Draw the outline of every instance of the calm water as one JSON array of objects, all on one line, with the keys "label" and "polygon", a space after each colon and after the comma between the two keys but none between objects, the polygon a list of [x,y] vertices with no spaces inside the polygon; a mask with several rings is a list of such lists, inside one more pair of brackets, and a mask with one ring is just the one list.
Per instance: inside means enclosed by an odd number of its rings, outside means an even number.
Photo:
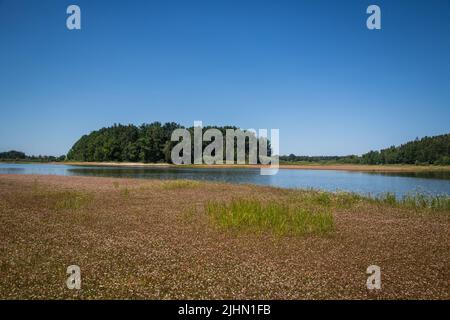
[{"label": "calm water", "polygon": [[87,176],[124,177],[150,179],[187,179],[217,181],[236,183],[245,183],[274,186],[288,188],[311,188],[332,191],[341,190],[371,195],[375,195],[386,192],[392,192],[400,196],[413,192],[423,192],[433,194],[443,194],[450,195],[450,173],[441,172],[437,173],[396,174],[366,173],[325,170],[305,170],[281,169],[275,176],[262,176],[259,169],[225,169],[172,168],[112,167],[95,167],[60,165],[42,164],[16,164],[0,163],[0,174],[46,174],[70,176]]}]

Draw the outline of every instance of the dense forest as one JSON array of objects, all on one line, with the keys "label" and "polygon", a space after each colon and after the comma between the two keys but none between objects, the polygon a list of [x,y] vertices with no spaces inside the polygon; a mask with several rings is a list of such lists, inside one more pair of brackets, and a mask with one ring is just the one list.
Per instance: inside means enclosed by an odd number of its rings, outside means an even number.
[{"label": "dense forest", "polygon": [[[66,156],[31,156],[19,151],[0,152],[0,161],[25,161],[48,162],[69,160],[78,161],[108,161],[147,162],[151,163],[164,162],[171,163],[171,150],[177,143],[170,140],[173,130],[184,127],[174,122],[162,124],[158,122],[143,124],[141,126],[116,124],[112,127],[104,128],[83,136],[75,143]],[[361,156],[354,155],[344,156],[297,156],[293,154],[280,156],[280,163],[297,163],[301,162],[357,164],[419,164],[450,165],[450,134],[426,137],[405,143],[399,146],[394,146],[378,151],[371,151]],[[225,129],[239,129],[233,126],[213,127],[203,127],[203,132],[210,128],[216,128],[220,130],[225,138]],[[189,127],[188,129],[193,136],[193,127]],[[203,144],[203,148],[209,144],[206,140]],[[248,151],[248,141],[246,141],[246,151]],[[270,156],[270,140],[268,143]],[[224,145],[224,153],[226,149]]]},{"label": "dense forest", "polygon": [[64,161],[66,157],[65,155],[59,157],[42,155],[34,156],[27,155],[23,152],[12,150],[10,151],[4,152],[0,152],[0,161],[21,161],[42,162],[47,162]]},{"label": "dense forest", "polygon": [[[171,153],[172,149],[179,141],[171,142],[171,134],[176,129],[185,127],[173,122],[162,124],[158,121],[150,124],[142,124],[141,126],[116,124],[111,127],[103,128],[81,137],[73,146],[67,155],[67,160],[80,161],[96,161],[140,162],[153,163],[164,162],[171,163]],[[232,126],[215,127],[205,126],[203,132],[211,128],[216,128],[222,132],[224,139],[224,155],[226,151],[225,144],[225,133],[227,129],[237,130],[239,128]],[[192,139],[194,127],[188,128]],[[211,142],[203,141],[203,149]],[[248,156],[248,138],[246,144],[246,156]],[[270,142],[268,142],[269,154],[270,156]]]},{"label": "dense forest", "polygon": [[81,161],[116,161],[139,162],[166,162],[170,160],[170,155],[172,144],[170,140],[172,131],[182,127],[175,123],[167,123],[163,125],[158,122],[150,124],[144,124],[140,126],[115,124],[114,126],[94,131],[87,135],[82,136],[73,146],[70,150],[67,155],[68,160]]},{"label": "dense forest", "polygon": [[13,150],[6,152],[1,152],[0,155],[0,159],[3,160],[22,160],[26,159],[26,154],[22,152]]},{"label": "dense forest", "polygon": [[425,137],[421,139],[416,138],[416,140],[408,142],[397,147],[393,146],[379,151],[371,151],[361,156],[352,155],[348,156],[318,156],[314,157],[290,155],[280,157],[280,161],[285,162],[323,162],[328,163],[332,162],[337,163],[368,164],[419,164],[450,165],[450,134],[429,137]]}]

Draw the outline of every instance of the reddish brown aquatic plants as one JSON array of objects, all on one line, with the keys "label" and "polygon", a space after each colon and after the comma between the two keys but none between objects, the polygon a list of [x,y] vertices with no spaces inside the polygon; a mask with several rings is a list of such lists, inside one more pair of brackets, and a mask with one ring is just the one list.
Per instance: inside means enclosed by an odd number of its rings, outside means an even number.
[{"label": "reddish brown aquatic plants", "polygon": [[[297,191],[254,186],[205,183],[171,182],[105,178],[16,175],[0,175],[0,297],[4,299],[25,298],[80,298],[84,299],[127,298],[171,299],[176,298],[202,299],[209,298],[300,299],[359,298],[448,299],[450,228],[449,212],[367,199],[356,195],[322,193],[314,191]],[[216,228],[206,209],[211,200],[229,207],[237,199],[250,199],[264,206],[271,203],[296,204],[312,212],[331,212],[334,228],[325,234],[316,233],[275,235],[271,232],[235,232],[228,228]],[[65,286],[67,265],[79,264],[82,274],[82,290],[70,290]],[[366,289],[367,267],[374,264],[380,266],[382,274],[382,290],[370,291]]]}]

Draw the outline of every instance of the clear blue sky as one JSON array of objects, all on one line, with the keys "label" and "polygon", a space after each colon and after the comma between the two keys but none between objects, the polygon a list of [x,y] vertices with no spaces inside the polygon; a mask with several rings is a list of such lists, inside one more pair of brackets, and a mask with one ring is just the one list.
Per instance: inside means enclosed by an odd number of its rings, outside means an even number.
[{"label": "clear blue sky", "polygon": [[[206,124],[231,124],[246,128],[280,128],[280,152],[312,155],[359,154],[423,136],[450,133],[450,1],[312,1],[219,0],[199,1],[150,1],[46,0],[40,1],[0,0],[0,151],[15,149],[31,154],[64,154],[81,135],[114,123],[133,123],[174,121],[190,127],[196,119]],[[382,11],[382,31],[371,31],[366,28],[366,9],[369,4],[378,4]],[[66,27],[66,7],[71,4],[80,5],[82,15],[82,31],[69,31]]]}]

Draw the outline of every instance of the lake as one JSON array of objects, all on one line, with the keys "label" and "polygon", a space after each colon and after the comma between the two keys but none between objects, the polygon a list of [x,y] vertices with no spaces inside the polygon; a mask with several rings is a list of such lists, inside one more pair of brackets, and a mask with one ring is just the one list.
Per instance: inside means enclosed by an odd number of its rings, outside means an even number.
[{"label": "lake", "polygon": [[163,167],[113,167],[83,166],[44,164],[20,164],[0,163],[0,174],[33,174],[75,176],[89,176],[135,178],[148,179],[187,179],[264,185],[287,188],[311,188],[332,191],[346,191],[375,196],[382,193],[391,192],[398,196],[402,196],[409,193],[419,192],[436,195],[450,195],[450,172],[406,173],[374,173],[327,170],[314,170],[280,169],[276,175],[270,176],[262,176],[259,169],[245,168],[185,168]]}]

